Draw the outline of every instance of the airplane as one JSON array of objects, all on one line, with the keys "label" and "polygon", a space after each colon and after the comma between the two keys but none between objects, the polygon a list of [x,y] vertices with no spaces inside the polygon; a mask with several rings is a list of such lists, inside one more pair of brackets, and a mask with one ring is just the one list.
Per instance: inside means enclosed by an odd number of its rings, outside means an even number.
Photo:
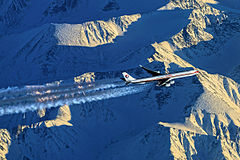
[{"label": "airplane", "polygon": [[145,83],[154,81],[158,81],[157,86],[164,86],[169,87],[176,82],[172,80],[174,79],[186,77],[193,76],[199,73],[199,71],[197,70],[193,70],[182,72],[170,74],[161,74],[160,71],[153,71],[144,67],[141,65],[139,65],[140,67],[152,75],[152,77],[151,77],[136,79],[129,75],[128,73],[124,72],[122,73],[124,77],[125,78],[120,78],[126,82],[126,86],[127,85],[131,83],[145,84]]}]

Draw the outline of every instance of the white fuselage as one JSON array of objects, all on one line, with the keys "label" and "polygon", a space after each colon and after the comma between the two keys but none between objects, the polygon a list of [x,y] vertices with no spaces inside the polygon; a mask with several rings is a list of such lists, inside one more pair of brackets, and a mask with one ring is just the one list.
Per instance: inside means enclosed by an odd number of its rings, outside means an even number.
[{"label": "white fuselage", "polygon": [[144,78],[132,80],[131,79],[130,83],[142,83],[154,81],[160,81],[158,80],[168,79],[170,80],[180,78],[192,76],[196,75],[199,71],[195,70],[191,70],[191,71],[182,72],[170,74],[165,75],[161,75],[152,77]]}]

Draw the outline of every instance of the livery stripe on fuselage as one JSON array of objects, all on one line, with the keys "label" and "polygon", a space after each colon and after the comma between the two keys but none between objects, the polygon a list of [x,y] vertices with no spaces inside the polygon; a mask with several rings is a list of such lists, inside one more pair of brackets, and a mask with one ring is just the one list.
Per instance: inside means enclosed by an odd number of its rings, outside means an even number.
[{"label": "livery stripe on fuselage", "polygon": [[190,71],[178,73],[166,75],[157,76],[148,78],[144,78],[131,81],[131,83],[138,83],[145,82],[156,81],[164,79],[172,79],[185,77],[194,75],[200,72],[196,70],[191,70],[193,71]]}]

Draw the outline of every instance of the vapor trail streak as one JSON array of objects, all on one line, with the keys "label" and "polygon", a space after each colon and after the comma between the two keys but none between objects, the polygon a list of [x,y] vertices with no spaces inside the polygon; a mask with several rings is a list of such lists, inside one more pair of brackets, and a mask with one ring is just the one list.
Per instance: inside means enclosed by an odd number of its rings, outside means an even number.
[{"label": "vapor trail streak", "polygon": [[[110,84],[101,84],[94,86],[82,88],[79,88],[79,85],[73,84],[75,85],[62,86],[56,87],[58,86],[50,86],[52,87],[47,86],[33,87],[32,89],[26,88],[27,89],[21,88],[22,89],[16,88],[9,88],[6,90],[1,90],[0,97],[0,115],[10,114],[17,113],[24,113],[28,111],[32,111],[45,108],[58,107],[58,106],[67,105],[80,104],[88,102],[97,101],[118,97],[124,96],[141,92],[145,90],[149,85],[143,85],[127,86],[123,83],[112,83]],[[9,94],[4,94],[4,92],[7,93]],[[16,92],[13,91],[16,90]]]}]

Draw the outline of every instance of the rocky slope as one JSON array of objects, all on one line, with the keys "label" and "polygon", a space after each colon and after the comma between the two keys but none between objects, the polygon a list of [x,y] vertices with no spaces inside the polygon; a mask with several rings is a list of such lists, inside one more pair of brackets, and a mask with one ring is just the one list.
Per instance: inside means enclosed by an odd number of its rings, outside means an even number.
[{"label": "rocky slope", "polygon": [[[0,72],[1,82],[1,86],[4,87],[15,84],[21,84],[39,81],[40,83],[43,81],[59,80],[59,78],[67,78],[77,73],[92,69],[86,66],[82,67],[83,65],[91,62],[98,63],[96,58],[97,54],[86,53],[90,49],[82,47],[93,47],[113,42],[116,37],[122,35],[127,29],[132,22],[137,21],[140,17],[139,13],[134,15],[128,15],[117,18],[113,18],[107,21],[102,21],[88,22],[81,24],[47,24],[37,28],[32,29],[26,32],[11,35],[0,38],[0,42],[4,47],[1,48],[1,62],[2,71]],[[31,70],[27,71],[28,66],[32,68]],[[78,71],[76,71],[76,68],[83,68]],[[88,61],[84,61],[87,57]],[[67,71],[70,75],[66,74]],[[62,74],[64,70],[65,74]]]},{"label": "rocky slope", "polygon": [[[52,23],[33,28],[30,24],[24,29],[18,26],[13,29],[9,28],[0,39],[0,44],[5,47],[0,47],[1,67],[3,68],[0,72],[1,86],[35,84],[72,77],[88,71],[94,71],[95,73],[87,73],[80,77],[70,78],[76,83],[93,80],[97,82],[108,81],[113,78],[119,78],[121,71],[125,70],[139,78],[148,75],[136,67],[137,64],[150,62],[149,67],[161,71],[175,72],[195,68],[199,69],[200,74],[195,77],[176,80],[175,84],[169,88],[157,87],[151,84],[139,92],[125,96],[119,96],[78,104],[58,106],[51,108],[5,115],[1,116],[1,129],[0,154],[3,159],[133,159],[240,159],[239,144],[240,111],[239,58],[238,50],[239,28],[239,13],[236,9],[238,5],[232,6],[235,1],[231,1],[171,0],[167,4],[159,1],[156,9],[156,2],[152,1],[144,8],[145,2],[135,8],[142,10],[138,14],[124,15],[106,20],[98,20],[75,24],[67,23]],[[47,9],[42,9],[47,18],[41,22],[67,20],[70,12],[74,19],[79,8],[85,1],[66,0],[44,3]],[[122,13],[128,9],[123,2],[115,0],[101,4],[101,13],[108,12],[108,16]],[[17,11],[24,13],[32,11],[26,6],[35,4],[31,1],[1,1],[0,7],[21,4]],[[3,7],[6,11],[2,11],[1,14],[11,13],[11,7]],[[89,6],[93,6],[90,1],[86,1]],[[26,32],[28,26],[33,29]],[[54,92],[53,88],[45,92]],[[12,17],[19,17],[13,12]],[[98,9],[91,12],[96,14]],[[17,33],[20,29],[24,32]],[[42,84],[47,88],[48,84]],[[92,98],[85,95],[88,99]],[[64,83],[60,81],[56,83]]]},{"label": "rocky slope", "polygon": [[[62,79],[66,79],[90,71],[97,71],[116,70],[120,68],[124,69],[126,65],[122,63],[126,61],[133,66],[146,61],[145,59],[154,53],[152,46],[148,44],[155,40],[167,38],[176,33],[189,21],[187,19],[189,12],[185,11],[176,10],[176,11],[167,11],[144,14],[143,18],[140,14],[126,15],[110,19],[105,21],[92,21],[79,24],[71,24],[67,23],[61,24],[57,23],[46,24],[20,33],[7,35],[0,38],[0,43],[2,44],[1,53],[2,61],[1,65],[2,71],[0,72],[1,82],[1,87],[28,84],[44,83]],[[137,60],[133,58],[127,58],[130,56],[135,57],[139,57]],[[143,38],[143,42],[138,40]],[[163,31],[158,32],[159,28]],[[130,31],[126,32],[129,27]],[[165,21],[164,25],[161,21]],[[31,70],[27,70],[30,66]]]}]

